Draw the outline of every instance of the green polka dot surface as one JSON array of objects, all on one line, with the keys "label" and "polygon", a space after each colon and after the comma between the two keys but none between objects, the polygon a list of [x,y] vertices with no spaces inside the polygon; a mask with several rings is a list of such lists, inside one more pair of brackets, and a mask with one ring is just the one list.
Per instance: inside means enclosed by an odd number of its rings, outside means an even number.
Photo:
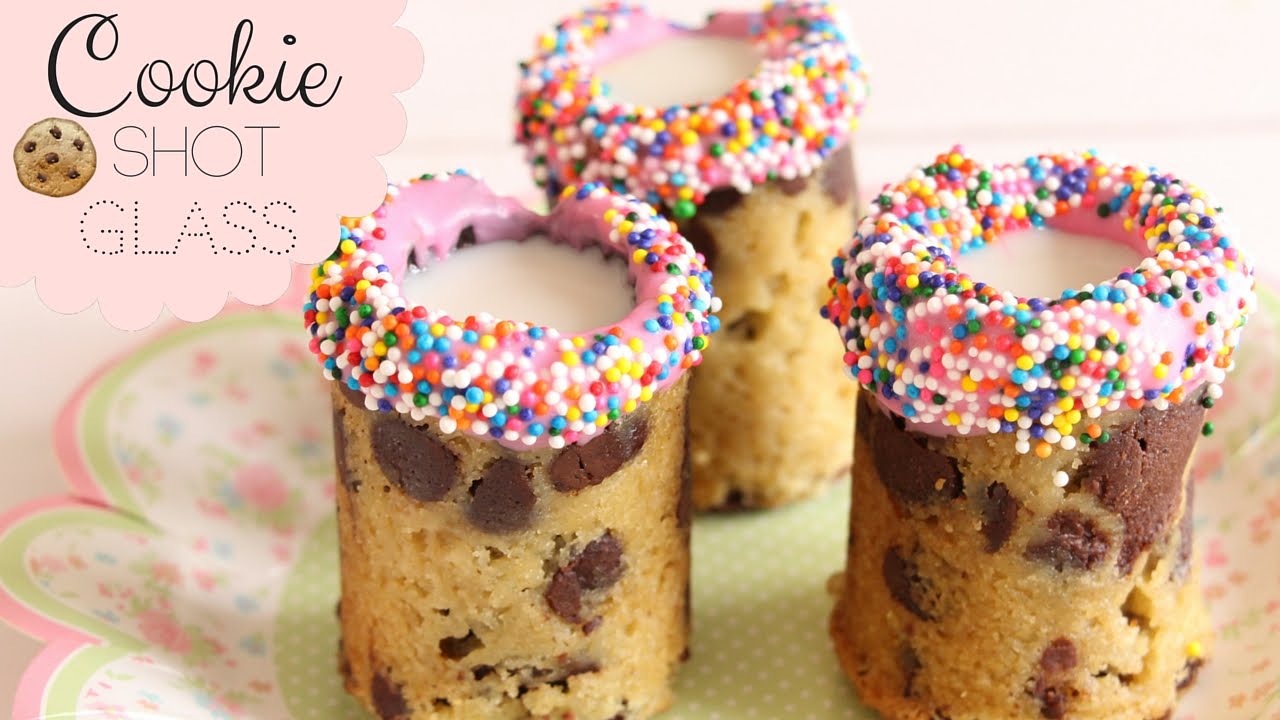
[{"label": "green polka dot surface", "polygon": [[337,671],[338,626],[335,611],[339,589],[336,541],[337,535],[336,520],[330,518],[319,525],[305,544],[286,585],[276,626],[274,655],[281,692],[294,720],[325,720],[366,717],[366,713],[344,690]]}]

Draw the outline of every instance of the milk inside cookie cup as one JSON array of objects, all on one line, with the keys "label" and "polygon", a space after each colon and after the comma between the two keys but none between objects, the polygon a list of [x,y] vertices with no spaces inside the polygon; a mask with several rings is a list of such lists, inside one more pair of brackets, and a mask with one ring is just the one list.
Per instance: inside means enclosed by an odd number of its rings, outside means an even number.
[{"label": "milk inside cookie cup", "polygon": [[757,11],[715,11],[702,26],[682,26],[634,5],[589,9],[564,21],[539,40],[540,52],[524,64],[518,96],[519,129],[534,176],[554,197],[563,184],[587,179],[642,197],[673,218],[718,275],[718,291],[725,299],[723,351],[710,356],[694,378],[692,390],[692,458],[696,504],[701,509],[779,506],[812,495],[846,472],[851,451],[853,387],[837,390],[841,368],[837,351],[812,346],[823,322],[813,314],[811,278],[825,272],[824,260],[853,234],[856,196],[852,136],[866,93],[866,74],[831,7],[822,3],[769,3]]},{"label": "milk inside cookie cup", "polygon": [[[378,716],[415,718],[516,716],[647,717],[670,705],[673,673],[687,653],[690,503],[686,443],[688,370],[697,365],[716,325],[710,277],[687,242],[647,205],[591,185],[572,190],[549,216],[538,215],[465,175],[434,177],[393,188],[384,207],[368,218],[347,221],[338,253],[317,271],[307,318],[315,339],[312,346],[332,382],[342,578],[340,669],[351,694]],[[505,304],[513,319],[490,315]]]},{"label": "milk inside cookie cup", "polygon": [[[1209,655],[1212,634],[1201,594],[1193,544],[1191,458],[1224,380],[1248,316],[1256,307],[1251,266],[1226,228],[1224,213],[1195,185],[1157,170],[1104,162],[1092,153],[1037,156],[1011,164],[981,163],[956,148],[883,190],[853,240],[835,260],[826,315],[838,326],[850,372],[859,387],[851,517],[854,533],[830,626],[837,653],[864,701],[891,716],[1167,718]],[[990,264],[1016,262],[1002,280]]]},{"label": "milk inside cookie cup", "polygon": [[606,87],[606,93],[616,98],[643,105],[665,107],[684,105],[697,105],[725,94],[757,70],[764,56],[761,50],[745,38],[712,34],[712,27],[689,31],[672,28],[671,35],[650,44],[639,44],[633,48],[624,43],[616,43],[598,58],[596,77]]}]

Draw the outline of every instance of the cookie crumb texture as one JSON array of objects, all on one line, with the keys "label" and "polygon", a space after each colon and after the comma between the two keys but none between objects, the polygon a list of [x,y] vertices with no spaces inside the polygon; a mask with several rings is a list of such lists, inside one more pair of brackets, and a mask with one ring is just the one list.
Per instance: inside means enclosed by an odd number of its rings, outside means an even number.
[{"label": "cookie crumb texture", "polygon": [[96,170],[96,149],[87,131],[75,121],[56,118],[47,118],[29,127],[15,146],[13,157],[19,181],[27,189],[39,194],[57,198],[73,195],[83,189],[92,178]]},{"label": "cookie crumb texture", "polygon": [[542,718],[596,720],[650,717],[671,705],[673,674],[687,653],[690,501],[685,442],[687,380],[681,380],[583,446],[513,453],[483,439],[439,433],[433,421],[414,426],[401,415],[369,412],[358,393],[333,391],[342,594],[340,665],[348,692],[382,719]]},{"label": "cookie crumb texture", "polygon": [[[1100,420],[1111,441],[1052,453],[1046,458],[1015,452],[1011,436],[935,438],[912,432],[863,391],[859,398],[850,541],[847,570],[836,584],[839,596],[830,623],[839,659],[864,702],[895,720],[1155,719],[1169,717],[1180,693],[1194,682],[1211,635],[1192,552],[1192,489],[1188,469],[1205,413],[1199,401],[1104,415]],[[1065,488],[1054,486],[1059,471],[1070,476]]]},{"label": "cookie crumb texture", "polygon": [[817,313],[829,291],[814,279],[830,272],[830,259],[854,232],[856,193],[851,146],[830,155],[826,165],[810,177],[758,186],[745,196],[730,188],[713,191],[693,218],[677,222],[681,232],[707,259],[714,276],[716,294],[724,300],[721,332],[694,375],[691,391],[691,439],[695,504],[698,509],[771,508],[809,497],[846,472],[852,452],[855,384],[847,381],[839,350],[816,340],[829,334],[829,323]]}]

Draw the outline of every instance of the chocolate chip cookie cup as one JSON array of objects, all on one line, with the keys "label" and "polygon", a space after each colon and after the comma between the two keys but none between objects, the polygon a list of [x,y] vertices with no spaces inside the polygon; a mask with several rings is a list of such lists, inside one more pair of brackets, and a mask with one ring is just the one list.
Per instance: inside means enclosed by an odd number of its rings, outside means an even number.
[{"label": "chocolate chip cookie cup", "polygon": [[[827,316],[839,327],[850,371],[860,386],[847,570],[832,583],[838,595],[830,628],[841,663],[864,701],[891,718],[1167,718],[1207,658],[1211,638],[1193,545],[1190,464],[1208,409],[1218,397],[1247,317],[1255,308],[1253,270],[1232,242],[1221,211],[1191,184],[1154,170],[1104,163],[1092,154],[1039,156],[1012,165],[979,164],[957,148],[884,191],[848,248],[836,259]],[[966,256],[1033,239],[1016,231],[1048,226],[1126,244],[1142,257],[1133,268],[1051,298],[1015,295],[962,272]],[[1021,267],[1023,273],[1053,273],[1048,265]]]},{"label": "chocolate chip cookie cup", "polygon": [[[341,668],[349,692],[381,718],[575,717],[579,718],[648,717],[670,705],[672,676],[687,653],[690,502],[686,441],[688,379],[716,327],[711,279],[692,247],[652,207],[590,184],[572,190],[548,217],[537,214],[460,173],[394,187],[375,215],[344,223],[340,248],[316,273],[306,315],[315,351],[332,383],[341,563]],[[631,311],[613,323],[580,333],[480,314],[457,318],[404,300],[410,265],[446,272],[466,251],[529,243],[532,236],[626,267]],[[524,291],[481,278],[475,283],[483,300]],[[550,285],[601,283],[601,277],[551,278]]]},{"label": "chocolate chip cookie cup", "polygon": [[589,179],[644,198],[673,218],[716,273],[718,292],[725,302],[720,348],[696,373],[691,386],[691,440],[695,503],[698,509],[777,506],[810,496],[847,471],[852,444],[854,389],[840,383],[839,353],[813,345],[824,324],[813,313],[816,278],[826,275],[828,259],[854,233],[855,191],[852,136],[866,92],[866,75],[826,2],[778,2],[758,12],[715,12],[701,28],[681,28],[636,6],[612,4],[568,18],[539,40],[539,53],[524,64],[518,96],[519,135],[537,181],[555,195],[560,185]]}]

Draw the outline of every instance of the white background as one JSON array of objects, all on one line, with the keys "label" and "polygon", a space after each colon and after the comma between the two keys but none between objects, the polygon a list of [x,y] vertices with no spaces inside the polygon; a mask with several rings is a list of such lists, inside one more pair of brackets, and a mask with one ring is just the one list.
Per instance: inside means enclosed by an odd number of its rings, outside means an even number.
[{"label": "white background", "polygon": [[[1237,238],[1270,274],[1280,255],[1274,216],[1280,212],[1280,73],[1280,2],[1263,0],[967,0],[963,2],[865,0],[845,3],[873,78],[871,100],[857,142],[860,181],[867,192],[960,141],[978,156],[1009,160],[1045,150],[1093,148],[1120,160],[1159,164],[1208,190],[1231,214]],[[526,190],[525,171],[511,141],[516,64],[533,46],[534,35],[580,4],[571,0],[411,0],[403,24],[419,34],[426,49],[426,71],[419,85],[404,96],[410,122],[408,138],[385,163],[392,178],[466,166],[507,192]],[[75,386],[100,362],[146,339],[152,332],[129,335],[107,327],[94,308],[77,316],[61,316],[45,309],[30,286],[0,290],[0,312],[7,340],[0,359],[0,510],[63,489],[50,441],[53,416]],[[0,712],[5,715],[20,673],[37,648],[36,643],[0,626]],[[714,7],[754,7],[741,1],[653,0],[650,6],[692,23]]]}]

